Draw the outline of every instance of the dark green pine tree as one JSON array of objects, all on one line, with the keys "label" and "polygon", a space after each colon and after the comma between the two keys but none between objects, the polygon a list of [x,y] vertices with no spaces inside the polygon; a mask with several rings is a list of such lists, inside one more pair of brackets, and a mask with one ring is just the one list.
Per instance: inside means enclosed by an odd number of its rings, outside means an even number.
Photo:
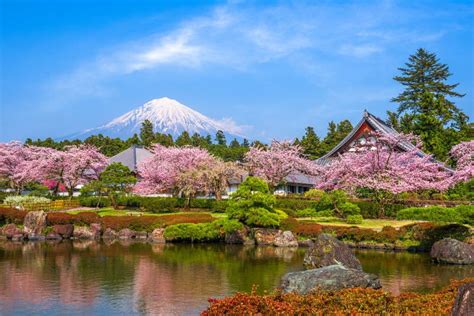
[{"label": "dark green pine tree", "polygon": [[192,145],[192,141],[190,136],[188,132],[187,131],[183,131],[180,136],[178,136],[175,142],[176,145],[180,147],[190,145]]},{"label": "dark green pine tree", "polygon": [[244,138],[242,143],[242,147],[246,147],[246,148],[250,147],[250,143],[249,143],[248,139]]},{"label": "dark green pine tree", "polygon": [[451,75],[448,65],[441,63],[435,54],[420,48],[415,54],[410,56],[404,67],[399,68],[401,74],[393,78],[405,88],[400,94],[390,101],[398,103],[397,113],[398,123],[395,122],[394,114],[388,113],[392,125],[398,125],[399,130],[405,132],[412,132],[420,137],[424,144],[424,149],[433,154],[439,159],[445,159],[451,147],[466,137],[469,117],[460,110],[450,98],[462,97],[465,95],[455,91],[459,84],[450,84],[446,82]]},{"label": "dark green pine tree", "polygon": [[152,121],[146,120],[142,122],[142,125],[140,129],[140,138],[141,142],[145,147],[149,147],[154,141],[155,134],[154,134]]},{"label": "dark green pine tree", "polygon": [[232,148],[239,148],[240,146],[240,144],[236,138],[234,138],[230,143],[229,147]]},{"label": "dark green pine tree", "polygon": [[302,149],[304,154],[310,159],[316,159],[320,157],[321,153],[321,147],[320,140],[316,133],[315,132],[313,127],[312,127],[307,126],[305,130],[305,134],[302,138],[300,142],[300,145]]},{"label": "dark green pine tree", "polygon": [[215,140],[216,138],[216,143],[221,146],[227,146],[227,143],[225,135],[223,131],[222,130],[218,130],[216,134]]}]

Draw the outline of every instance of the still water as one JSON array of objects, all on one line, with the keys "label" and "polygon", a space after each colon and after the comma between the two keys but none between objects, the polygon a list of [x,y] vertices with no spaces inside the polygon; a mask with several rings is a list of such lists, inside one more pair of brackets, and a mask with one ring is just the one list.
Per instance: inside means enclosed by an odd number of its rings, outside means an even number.
[{"label": "still water", "polygon": [[[301,270],[305,249],[288,249],[268,247],[249,247],[218,244],[196,244],[159,245],[144,243],[128,243],[116,242],[110,245],[102,243],[69,241],[57,243],[24,243],[0,242],[0,315],[107,315],[111,314],[180,315],[193,315],[207,307],[207,298],[224,296],[240,291],[250,291],[255,283],[260,291],[271,290],[278,285],[281,276],[288,272]],[[411,291],[427,292],[437,289],[447,284],[451,278],[462,278],[474,275],[474,266],[448,266],[432,264],[427,254],[399,253],[387,253],[375,251],[357,251],[356,255],[360,260],[365,271],[379,275],[384,289],[396,293]]]}]

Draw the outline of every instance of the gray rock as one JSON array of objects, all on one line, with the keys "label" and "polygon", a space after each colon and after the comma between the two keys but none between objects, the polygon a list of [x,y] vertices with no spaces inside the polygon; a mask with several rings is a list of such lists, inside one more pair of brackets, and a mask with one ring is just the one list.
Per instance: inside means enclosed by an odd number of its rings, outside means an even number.
[{"label": "gray rock", "polygon": [[135,237],[136,233],[136,232],[127,228],[123,229],[121,229],[118,234],[119,235],[119,239],[131,239]]},{"label": "gray rock", "polygon": [[454,316],[465,316],[474,315],[474,282],[470,282],[459,287],[457,295],[455,299],[455,302],[453,306],[452,313],[450,313]]},{"label": "gray rock", "polygon": [[273,245],[277,247],[298,247],[298,242],[296,238],[291,231],[286,231],[282,232],[280,231],[275,237]]},{"label": "gray rock", "polygon": [[228,244],[244,244],[246,245],[255,244],[255,242],[250,236],[250,232],[248,228],[244,227],[244,228],[235,231],[231,233],[227,233],[225,236],[225,242]]},{"label": "gray rock", "polygon": [[116,239],[118,237],[118,233],[114,230],[110,228],[107,228],[104,232],[102,236],[103,239],[112,240]]},{"label": "gray rock", "polygon": [[154,229],[152,233],[149,236],[150,241],[154,242],[155,243],[166,243],[166,241],[163,234],[165,229],[163,228],[156,228],[158,229]]},{"label": "gray rock", "polygon": [[148,236],[148,233],[145,231],[138,231],[140,232],[135,232],[135,236],[134,238],[138,240],[147,240]]},{"label": "gray rock", "polygon": [[60,236],[59,234],[54,232],[53,230],[52,232],[48,233],[45,238],[47,239],[45,240],[62,240],[61,234]]},{"label": "gray rock", "polygon": [[24,231],[27,235],[31,235],[33,239],[37,236],[41,235],[44,229],[46,228],[47,224],[46,220],[47,214],[43,211],[31,211],[26,214],[26,215],[24,219]]},{"label": "gray rock", "polygon": [[77,226],[74,228],[73,237],[73,238],[77,239],[81,239],[90,240],[96,239],[96,232],[91,229],[90,227],[86,226]]},{"label": "gray rock", "polygon": [[317,239],[314,240],[314,244],[310,247],[305,255],[304,264],[307,269],[319,268],[336,264],[341,264],[348,268],[363,270],[359,260],[355,256],[350,248],[342,242],[327,234],[320,234]]},{"label": "gray rock", "polygon": [[281,234],[281,230],[271,229],[258,228],[253,230],[253,233],[255,241],[257,245],[274,245],[275,239],[278,234]]},{"label": "gray rock", "polygon": [[6,224],[8,225],[4,225],[1,230],[0,229],[2,235],[9,239],[10,239],[14,236],[20,234],[22,234],[22,230],[19,228],[14,224]]},{"label": "gray rock", "polygon": [[441,240],[434,243],[431,250],[430,255],[433,260],[440,263],[455,264],[474,264],[474,245],[469,244],[450,238],[446,238]]},{"label": "gray rock", "polygon": [[71,224],[59,224],[53,226],[53,230],[52,231],[60,236],[65,239],[68,239],[72,237],[73,235],[74,230],[74,226]]},{"label": "gray rock", "polygon": [[295,292],[299,294],[306,294],[317,289],[321,290],[334,291],[349,288],[354,288],[358,287],[363,288],[370,288],[377,289],[381,288],[380,281],[376,275],[365,273],[356,269],[347,268],[341,265],[332,265],[321,268],[297,272],[293,272],[286,274],[282,279],[281,286],[283,293]]},{"label": "gray rock", "polygon": [[11,240],[14,241],[22,241],[26,238],[25,237],[23,233],[18,233],[20,234],[16,234],[12,236]]}]

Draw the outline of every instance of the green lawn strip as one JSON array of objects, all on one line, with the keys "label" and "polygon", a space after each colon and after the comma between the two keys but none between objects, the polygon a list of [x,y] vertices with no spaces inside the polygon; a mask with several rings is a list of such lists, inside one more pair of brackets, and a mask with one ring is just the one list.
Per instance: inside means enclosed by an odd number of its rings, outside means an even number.
[{"label": "green lawn strip", "polygon": [[365,228],[369,228],[375,230],[381,230],[383,227],[388,226],[394,227],[396,228],[411,224],[418,222],[418,221],[407,220],[403,220],[377,219],[364,219],[362,223],[357,225],[351,224],[346,223],[341,219],[333,217],[329,218],[299,218],[298,220],[312,221],[321,225],[326,226],[354,227]]}]

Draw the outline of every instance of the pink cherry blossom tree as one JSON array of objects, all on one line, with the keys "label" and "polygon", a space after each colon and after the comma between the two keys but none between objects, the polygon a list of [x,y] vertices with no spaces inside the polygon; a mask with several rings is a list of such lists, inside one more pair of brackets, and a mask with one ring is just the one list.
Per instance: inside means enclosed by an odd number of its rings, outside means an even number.
[{"label": "pink cherry blossom tree", "polygon": [[246,153],[244,161],[249,171],[250,175],[257,176],[265,180],[269,185],[274,190],[278,185],[284,184],[287,178],[290,179],[298,174],[303,174],[313,176],[319,173],[319,166],[314,162],[304,157],[299,146],[286,141],[281,142],[273,141],[269,147],[265,148],[261,146],[254,146]]},{"label": "pink cherry blossom tree", "polygon": [[14,189],[17,193],[21,192],[26,184],[37,180],[39,162],[48,157],[50,150],[49,148],[45,148],[32,146],[26,146],[19,142],[11,142],[7,143],[0,143],[0,177],[8,182],[10,188]]},{"label": "pink cherry blossom tree", "polygon": [[474,177],[474,140],[463,142],[453,147],[450,152],[450,155],[456,163],[456,170],[455,175],[456,181],[463,182],[468,181]]},{"label": "pink cherry blossom tree", "polygon": [[[389,136],[377,133],[372,133],[365,144],[358,144],[353,149],[339,156],[321,169],[317,188],[327,190],[342,189],[349,192],[354,192],[359,188],[371,189],[374,193],[374,199],[381,203],[382,209],[385,204],[394,194],[429,189],[440,191],[444,191],[453,185],[454,177],[452,171],[448,169],[428,155],[422,155],[420,150],[421,144],[415,136],[403,134]],[[416,143],[408,152],[399,148],[408,143]]]},{"label": "pink cherry blossom tree", "polygon": [[47,156],[42,158],[34,168],[36,180],[41,181],[47,180],[56,184],[53,190],[56,195],[61,185],[65,187],[70,196],[72,196],[74,188],[87,183],[98,178],[100,174],[107,166],[107,158],[97,150],[94,146],[85,144],[77,146],[67,146],[64,151],[50,149]]},{"label": "pink cherry blossom tree", "polygon": [[138,166],[139,181],[135,187],[134,191],[139,194],[147,194],[170,193],[176,195],[182,195],[188,198],[188,202],[194,196],[198,194],[207,194],[214,193],[219,197],[226,187],[229,180],[238,174],[236,164],[226,163],[210,154],[204,149],[193,147],[166,147],[159,145],[155,145],[151,150],[153,155]]}]

